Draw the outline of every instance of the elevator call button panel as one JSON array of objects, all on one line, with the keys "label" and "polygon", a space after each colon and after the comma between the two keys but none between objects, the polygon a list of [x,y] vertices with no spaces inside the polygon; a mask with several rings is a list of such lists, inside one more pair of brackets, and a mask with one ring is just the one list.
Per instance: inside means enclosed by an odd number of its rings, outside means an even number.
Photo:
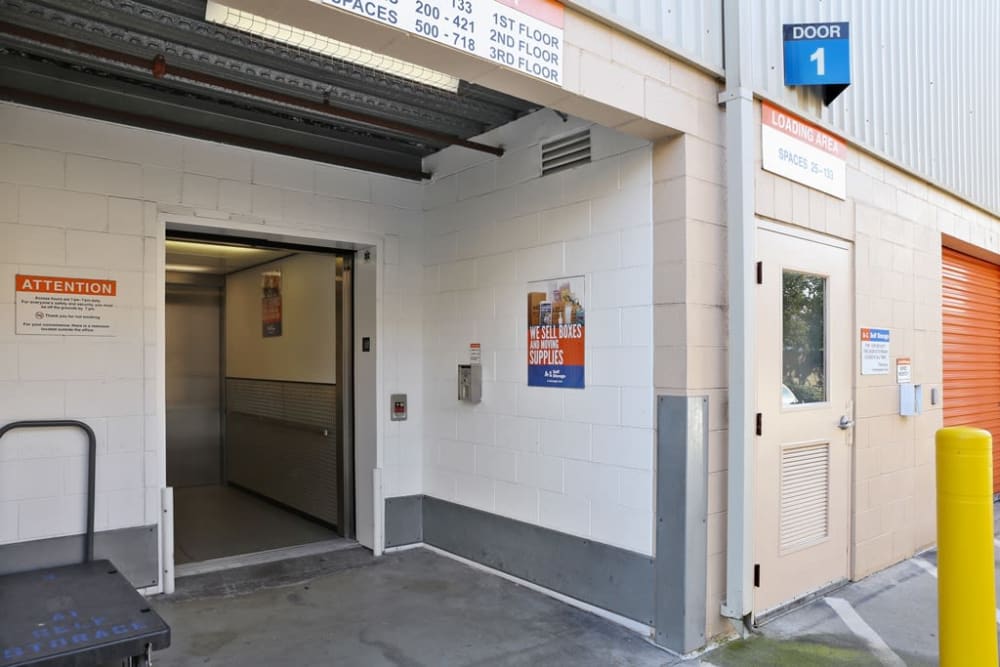
[{"label": "elevator call button panel", "polygon": [[402,421],[407,419],[407,394],[391,394],[391,421]]}]

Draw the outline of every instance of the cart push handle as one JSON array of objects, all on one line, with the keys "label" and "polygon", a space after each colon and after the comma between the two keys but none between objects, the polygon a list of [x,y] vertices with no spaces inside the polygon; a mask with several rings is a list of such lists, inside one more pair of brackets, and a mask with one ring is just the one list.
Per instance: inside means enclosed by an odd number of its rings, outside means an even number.
[{"label": "cart push handle", "polygon": [[55,419],[53,420],[25,420],[12,422],[0,427],[0,439],[8,432],[16,429],[27,428],[71,427],[81,429],[86,433],[88,440],[88,480],[87,503],[87,522],[84,545],[84,562],[91,562],[94,557],[95,490],[96,482],[96,437],[92,428],[81,420]]}]

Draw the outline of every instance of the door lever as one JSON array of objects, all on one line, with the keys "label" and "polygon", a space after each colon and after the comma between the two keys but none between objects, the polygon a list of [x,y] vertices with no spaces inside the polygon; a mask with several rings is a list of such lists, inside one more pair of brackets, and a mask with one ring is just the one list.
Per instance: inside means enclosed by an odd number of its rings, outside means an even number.
[{"label": "door lever", "polygon": [[850,419],[847,415],[843,415],[840,419],[838,423],[838,427],[842,430],[846,430],[850,428],[854,425],[854,421]]}]

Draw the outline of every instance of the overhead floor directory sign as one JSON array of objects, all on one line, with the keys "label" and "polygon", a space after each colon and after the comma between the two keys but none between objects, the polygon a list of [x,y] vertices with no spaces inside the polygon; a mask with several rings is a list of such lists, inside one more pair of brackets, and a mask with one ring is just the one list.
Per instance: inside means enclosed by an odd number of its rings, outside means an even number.
[{"label": "overhead floor directory sign", "polygon": [[558,85],[562,85],[563,37],[564,7],[555,0],[320,0],[325,5],[338,8],[435,41]]}]

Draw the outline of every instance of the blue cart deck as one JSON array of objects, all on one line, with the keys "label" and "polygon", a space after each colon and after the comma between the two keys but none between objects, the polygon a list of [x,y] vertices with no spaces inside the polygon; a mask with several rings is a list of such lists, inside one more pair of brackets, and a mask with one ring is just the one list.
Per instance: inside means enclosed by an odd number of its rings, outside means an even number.
[{"label": "blue cart deck", "polygon": [[85,563],[0,576],[0,667],[31,665],[68,666],[101,664],[145,653],[147,644],[156,651],[170,645],[170,628],[151,608],[148,602],[107,559]]}]

